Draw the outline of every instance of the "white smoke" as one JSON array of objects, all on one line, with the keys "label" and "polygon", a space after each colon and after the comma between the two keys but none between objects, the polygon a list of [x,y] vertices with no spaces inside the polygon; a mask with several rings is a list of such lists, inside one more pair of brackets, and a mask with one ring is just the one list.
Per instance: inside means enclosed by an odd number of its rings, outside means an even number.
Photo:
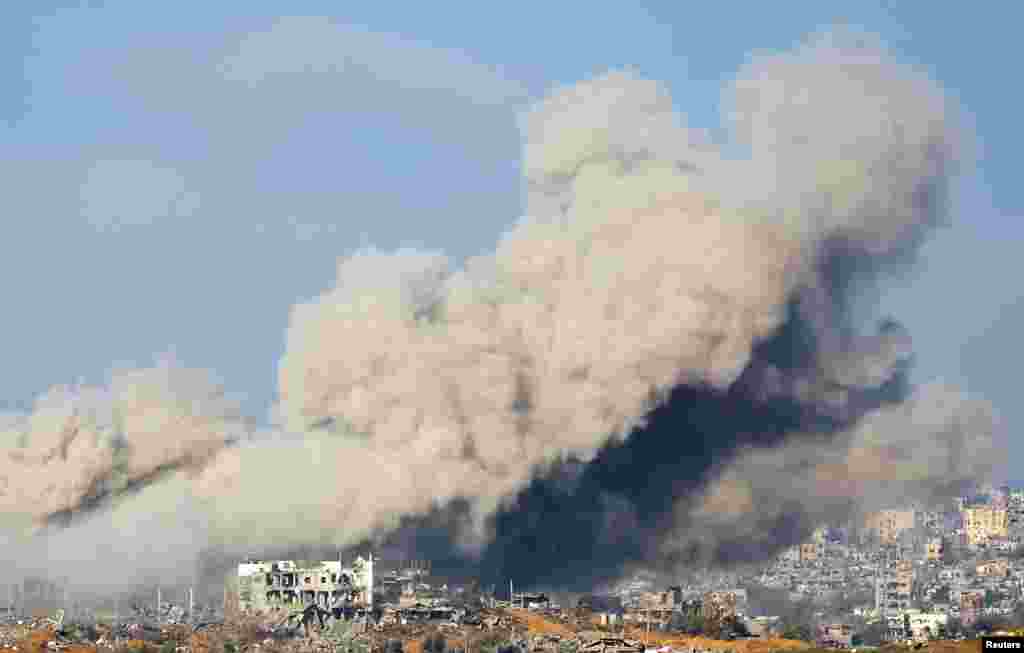
[{"label": "white smoke", "polygon": [[224,446],[247,432],[236,404],[228,398],[214,378],[202,371],[185,369],[171,364],[162,364],[152,368],[114,372],[107,386],[57,386],[39,398],[30,414],[8,415],[0,435],[5,446],[0,465],[0,514],[6,522],[15,521],[34,528],[52,514],[78,509],[83,503],[123,492],[134,484],[146,481],[155,473],[202,465]]},{"label": "white smoke", "polygon": [[[366,469],[352,468],[354,506],[343,522],[354,537],[375,530],[365,517],[422,512],[457,495],[471,498],[484,516],[532,477],[536,467],[571,453],[586,460],[611,438],[625,436],[671,388],[681,383],[728,387],[748,364],[753,347],[780,326],[793,293],[828,290],[816,267],[826,245],[837,240],[862,257],[903,250],[943,217],[941,190],[950,166],[954,138],[941,92],[928,80],[891,62],[885,52],[850,36],[828,35],[789,54],[751,61],[731,90],[736,138],[750,147],[750,159],[730,162],[684,127],[666,90],[657,83],[617,72],[555,92],[525,116],[524,174],[530,190],[527,217],[504,236],[493,255],[471,260],[459,271],[438,253],[365,251],[340,262],[336,288],[295,309],[280,372],[281,411],[288,429],[356,441],[368,460]],[[826,376],[855,385],[880,383],[889,377],[893,361],[905,357],[905,337],[893,333],[824,351]],[[818,321],[826,331],[835,327],[826,302]],[[391,480],[379,491],[381,472]]]},{"label": "white smoke", "polygon": [[[750,150],[745,158],[729,159],[684,125],[663,85],[618,71],[554,92],[525,116],[523,173],[528,187],[527,215],[499,241],[493,254],[469,260],[460,269],[439,252],[363,250],[340,261],[335,286],[319,297],[294,308],[279,371],[280,433],[270,440],[222,449],[239,424],[212,386],[187,379],[189,403],[152,372],[113,382],[107,399],[85,403],[111,412],[108,420],[84,409],[82,400],[48,399],[9,436],[3,471],[7,512],[37,518],[82,505],[100,478],[122,483],[166,466],[171,480],[125,500],[116,511],[161,511],[171,496],[179,497],[185,513],[204,515],[203,543],[245,553],[253,547],[310,543],[351,544],[460,497],[471,501],[474,522],[462,533],[467,547],[487,540],[486,519],[529,481],[539,467],[571,454],[586,461],[611,439],[626,437],[677,384],[729,387],[749,364],[753,349],[787,319],[787,302],[796,295],[829,292],[818,263],[836,241],[867,261],[907,250],[944,217],[943,189],[954,161],[956,136],[942,93],[930,80],[893,62],[884,50],[851,34],[822,36],[790,53],[753,59],[729,90],[734,140]],[[904,339],[890,334],[852,346],[844,341],[822,351],[825,376],[854,385],[878,384],[890,375],[893,359],[905,357]],[[813,321],[827,339],[837,320],[826,300]],[[189,462],[209,463],[192,477],[176,469]],[[130,444],[123,455],[117,436]]]}]

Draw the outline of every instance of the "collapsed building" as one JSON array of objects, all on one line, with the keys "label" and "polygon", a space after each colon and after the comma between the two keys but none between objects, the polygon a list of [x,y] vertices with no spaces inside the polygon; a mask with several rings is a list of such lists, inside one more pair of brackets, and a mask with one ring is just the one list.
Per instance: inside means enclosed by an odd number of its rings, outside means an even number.
[{"label": "collapsed building", "polygon": [[704,594],[702,601],[702,615],[705,620],[709,622],[713,621],[719,623],[730,620],[734,620],[737,615],[737,596],[735,592],[708,592]]},{"label": "collapsed building", "polygon": [[291,609],[314,605],[326,608],[349,607],[368,610],[373,609],[374,575],[374,559],[371,555],[367,558],[358,557],[350,567],[343,566],[341,560],[321,561],[249,561],[238,565],[237,576],[237,607],[241,612],[259,613],[282,609]]},{"label": "collapsed building", "polygon": [[642,653],[646,650],[642,644],[619,638],[601,638],[583,645],[580,649],[581,653]]},{"label": "collapsed building", "polygon": [[520,593],[513,593],[511,597],[511,603],[512,607],[518,607],[528,609],[532,611],[540,611],[549,609],[551,605],[551,601],[549,597],[542,593],[536,593],[522,592]]},{"label": "collapsed building", "polygon": [[577,610],[580,615],[585,616],[592,614],[613,613],[621,616],[624,612],[624,606],[621,598],[614,595],[606,595],[594,594],[581,596],[577,603]]}]

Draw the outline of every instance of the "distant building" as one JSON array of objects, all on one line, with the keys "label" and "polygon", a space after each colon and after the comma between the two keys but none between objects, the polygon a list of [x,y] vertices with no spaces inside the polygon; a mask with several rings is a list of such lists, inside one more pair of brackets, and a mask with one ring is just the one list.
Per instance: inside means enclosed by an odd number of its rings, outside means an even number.
[{"label": "distant building", "polygon": [[968,544],[975,545],[987,542],[990,538],[1006,537],[1008,533],[1008,509],[989,506],[976,506],[966,507],[962,510],[963,523],[967,538]]},{"label": "distant building", "polygon": [[914,575],[913,563],[908,560],[890,561],[880,563],[876,573],[876,608],[882,615],[891,614],[910,609]]},{"label": "distant building", "polygon": [[676,594],[670,590],[663,592],[646,592],[641,595],[639,601],[639,608],[643,610],[670,611],[674,610],[676,603]]},{"label": "distant building", "polygon": [[550,598],[543,594],[522,592],[524,593],[514,593],[512,596],[512,603],[513,607],[518,607],[533,610],[544,610],[548,608],[550,604]]},{"label": "distant building", "polygon": [[1011,492],[1009,487],[1005,486],[999,486],[997,487],[992,487],[988,489],[989,503],[992,507],[1000,509],[1006,509],[1009,505]]},{"label": "distant building", "polygon": [[704,594],[702,602],[702,615],[706,621],[720,621],[736,618],[736,612],[737,598],[735,592],[709,592]]},{"label": "distant building", "polygon": [[1006,553],[1013,553],[1019,548],[1020,542],[1018,537],[1010,536],[1005,538],[999,537],[990,539],[989,546],[993,549]]},{"label": "distant building", "polygon": [[915,525],[915,511],[908,509],[901,510],[885,510],[869,513],[865,519],[864,529],[877,537],[881,544],[895,544],[903,532],[913,529]]},{"label": "distant building", "polygon": [[972,626],[982,614],[984,607],[984,592],[978,591],[964,591],[960,593],[960,618],[961,624],[965,627]]},{"label": "distant building", "polygon": [[976,565],[976,573],[978,577],[999,578],[1004,578],[1009,576],[1009,561],[1004,558],[999,558],[982,562]]},{"label": "distant building", "polygon": [[818,626],[817,641],[821,646],[829,648],[849,648],[852,644],[852,627],[847,624],[827,624]]},{"label": "distant building", "polygon": [[602,626],[611,627],[621,624],[623,620],[622,615],[614,612],[600,612],[597,617],[597,623]]},{"label": "distant building", "polygon": [[816,561],[818,558],[818,544],[814,542],[807,543],[799,544],[799,560],[803,563]]},{"label": "distant building", "polygon": [[616,614],[621,616],[624,612],[623,604],[620,597],[612,595],[585,595],[578,600],[577,605],[577,609],[587,612],[591,612],[595,614],[604,613],[609,613]]},{"label": "distant building", "polygon": [[239,564],[237,572],[237,594],[238,608],[244,611],[265,612],[281,608],[295,608],[313,604],[328,608],[340,603],[365,608],[373,608],[374,572],[374,561],[372,555],[368,558],[357,558],[351,567],[343,567],[340,561],[303,562],[299,561],[256,561]]},{"label": "distant building", "polygon": [[751,636],[766,638],[778,633],[782,631],[782,623],[780,618],[775,616],[763,616],[746,619],[745,624]]}]

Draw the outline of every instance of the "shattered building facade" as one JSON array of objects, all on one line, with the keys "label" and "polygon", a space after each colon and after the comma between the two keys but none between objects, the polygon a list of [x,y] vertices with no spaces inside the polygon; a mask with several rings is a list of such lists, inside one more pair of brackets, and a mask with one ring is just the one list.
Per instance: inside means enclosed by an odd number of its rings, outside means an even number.
[{"label": "shattered building facade", "polygon": [[702,602],[702,615],[706,621],[722,622],[728,620],[736,619],[737,607],[737,597],[735,592],[708,592],[704,594]]},{"label": "shattered building facade", "polygon": [[849,624],[841,623],[837,624],[822,624],[817,627],[816,641],[819,645],[829,648],[850,648],[852,645],[852,639],[853,635],[852,628]]},{"label": "shattered building facade", "polygon": [[239,564],[237,575],[237,592],[238,608],[244,612],[265,612],[277,609],[291,609],[313,604],[326,608],[342,605],[369,609],[373,608],[374,576],[374,560],[372,555],[367,558],[358,557],[350,567],[344,567],[340,560],[312,562],[300,561],[252,561]]}]

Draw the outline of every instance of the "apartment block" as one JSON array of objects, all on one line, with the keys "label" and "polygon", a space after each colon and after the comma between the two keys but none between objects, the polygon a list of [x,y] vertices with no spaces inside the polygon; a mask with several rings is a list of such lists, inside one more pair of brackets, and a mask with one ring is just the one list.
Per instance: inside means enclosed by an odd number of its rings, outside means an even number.
[{"label": "apartment block", "polygon": [[991,538],[1006,537],[1008,533],[1008,511],[1004,508],[983,505],[977,506],[965,507],[962,511],[963,526],[966,533],[968,544],[974,545],[986,542]]},{"label": "apartment block", "polygon": [[913,529],[915,525],[915,511],[910,509],[898,510],[893,509],[874,512],[867,515],[864,524],[864,529],[868,532],[874,534],[882,544],[895,544],[903,532]]},{"label": "apartment block", "polygon": [[341,604],[347,604],[357,607],[372,608],[374,581],[373,577],[374,561],[372,556],[366,559],[359,557],[350,567],[343,567],[341,561],[251,561],[239,565],[237,574],[238,606],[242,611],[265,612],[280,608],[292,608],[315,604],[325,608]]}]

